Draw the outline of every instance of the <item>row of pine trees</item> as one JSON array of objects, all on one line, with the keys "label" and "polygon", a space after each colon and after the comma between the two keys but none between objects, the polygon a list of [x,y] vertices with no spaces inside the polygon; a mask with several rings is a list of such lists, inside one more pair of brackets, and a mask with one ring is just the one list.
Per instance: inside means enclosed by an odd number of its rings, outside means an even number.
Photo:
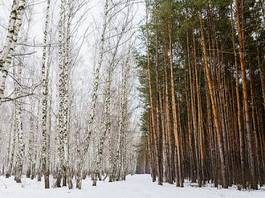
[{"label": "row of pine trees", "polygon": [[[146,161],[145,165],[150,167],[152,179],[162,185],[163,182],[174,183],[178,186],[184,186],[184,179],[188,179],[192,182],[197,182],[200,187],[208,183],[225,188],[236,184],[239,189],[244,188],[257,189],[265,183],[265,44],[265,4],[263,0],[146,0],[146,23],[142,29],[142,39],[146,52],[139,52],[137,56],[141,86],[140,88],[142,99],[146,108],[142,116],[142,128],[147,155],[141,159]],[[147,166],[144,171],[149,171]]]}]

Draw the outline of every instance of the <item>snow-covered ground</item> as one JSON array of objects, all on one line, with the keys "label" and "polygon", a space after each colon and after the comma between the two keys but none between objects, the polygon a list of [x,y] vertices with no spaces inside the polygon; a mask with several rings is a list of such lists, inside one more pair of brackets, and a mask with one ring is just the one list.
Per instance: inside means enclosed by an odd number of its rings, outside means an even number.
[{"label": "snow-covered ground", "polygon": [[107,182],[99,182],[97,187],[91,187],[91,181],[87,180],[83,182],[83,190],[74,189],[69,191],[67,188],[54,188],[45,190],[42,182],[33,181],[24,178],[22,184],[16,184],[12,178],[6,180],[4,177],[0,177],[0,198],[265,198],[265,188],[257,191],[239,191],[233,188],[227,189],[218,189],[210,187],[206,187],[202,188],[192,187],[187,184],[185,188],[178,188],[173,185],[165,184],[162,186],[157,185],[156,183],[152,183],[149,175],[137,175],[133,176],[128,176],[126,181],[111,183]]}]

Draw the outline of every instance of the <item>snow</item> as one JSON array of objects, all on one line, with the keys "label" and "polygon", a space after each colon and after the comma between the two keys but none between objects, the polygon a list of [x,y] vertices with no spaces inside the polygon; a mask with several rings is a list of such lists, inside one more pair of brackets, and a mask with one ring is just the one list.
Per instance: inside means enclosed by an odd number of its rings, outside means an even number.
[{"label": "snow", "polygon": [[82,182],[83,190],[72,189],[74,190],[69,190],[66,188],[58,188],[44,189],[43,182],[38,182],[34,180],[23,178],[22,184],[18,184],[11,178],[7,179],[3,177],[0,177],[0,198],[106,198],[176,198],[265,198],[265,188],[257,191],[239,191],[234,188],[224,189],[219,189],[211,187],[202,187],[204,188],[193,187],[186,183],[185,188],[178,188],[174,185],[166,184],[162,186],[157,185],[157,183],[152,183],[150,175],[136,175],[134,176],[128,176],[126,181],[123,181],[112,183],[106,181],[98,183],[97,187],[92,187],[90,178]]}]

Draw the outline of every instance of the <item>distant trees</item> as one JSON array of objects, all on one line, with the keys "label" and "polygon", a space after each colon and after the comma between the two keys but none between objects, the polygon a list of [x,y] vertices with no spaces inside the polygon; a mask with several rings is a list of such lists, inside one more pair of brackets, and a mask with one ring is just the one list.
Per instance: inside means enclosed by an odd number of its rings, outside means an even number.
[{"label": "distant trees", "polygon": [[[106,34],[109,18],[109,0],[106,0],[104,6],[103,22],[102,27],[102,32],[101,32],[99,54],[98,60],[96,65],[94,68],[94,75],[92,95],[91,106],[92,109],[90,110],[88,124],[85,136],[85,139],[83,143],[78,149],[77,151],[79,155],[78,157],[77,172],[77,180],[76,187],[80,189],[81,189],[82,174],[84,163],[84,155],[86,155],[88,151],[92,134],[96,115],[96,107],[98,100],[98,94],[100,78],[100,70],[103,64],[106,45]],[[101,156],[98,156],[99,160]],[[100,152],[99,150],[99,155],[101,155]]]},{"label": "distant trees", "polygon": [[264,44],[263,42],[265,30],[262,20],[262,11],[264,7],[261,2],[240,0],[232,1],[167,1],[146,1],[147,7],[147,23],[144,27],[143,32],[146,53],[141,53],[137,56],[138,61],[142,94],[146,105],[146,110],[143,115],[142,127],[148,135],[148,149],[150,160],[150,164],[153,181],[158,177],[158,183],[167,182],[171,183],[175,182],[177,186],[183,186],[183,182],[186,177],[201,186],[208,182],[214,182],[216,186],[221,185],[225,188],[234,184],[240,187],[257,189],[259,185],[264,185],[264,124],[265,110],[263,104],[264,96],[262,92],[264,86],[263,75]]}]

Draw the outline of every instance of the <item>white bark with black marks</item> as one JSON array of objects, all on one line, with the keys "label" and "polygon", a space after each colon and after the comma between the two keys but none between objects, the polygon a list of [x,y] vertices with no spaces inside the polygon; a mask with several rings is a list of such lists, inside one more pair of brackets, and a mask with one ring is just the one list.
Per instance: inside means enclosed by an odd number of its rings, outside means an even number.
[{"label": "white bark with black marks", "polygon": [[14,52],[16,43],[17,43],[18,35],[21,28],[22,22],[22,18],[25,8],[26,0],[13,0],[13,2],[9,19],[8,30],[8,32],[6,38],[5,44],[2,51],[0,55],[0,104],[2,103],[1,102],[4,97],[5,86],[6,80],[11,63],[12,59],[12,56]]}]

